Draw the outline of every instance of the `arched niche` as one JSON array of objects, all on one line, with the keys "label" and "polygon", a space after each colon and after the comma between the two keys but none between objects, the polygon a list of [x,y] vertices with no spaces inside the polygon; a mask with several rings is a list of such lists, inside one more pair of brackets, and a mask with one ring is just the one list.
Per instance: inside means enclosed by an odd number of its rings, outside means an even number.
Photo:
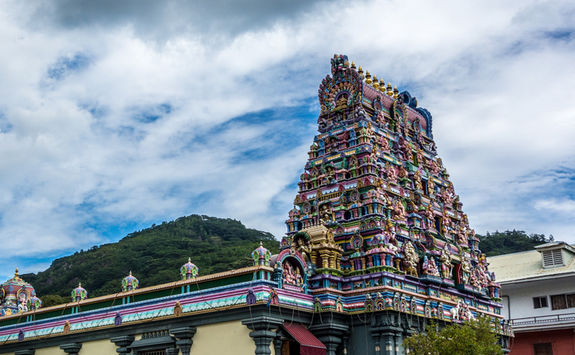
[{"label": "arched niche", "polygon": [[[301,253],[293,249],[288,249],[281,251],[275,262],[282,271],[282,275],[279,287],[288,290],[302,292],[307,292],[307,285],[308,281],[307,272],[307,263]],[[303,234],[302,232],[297,234]]]}]

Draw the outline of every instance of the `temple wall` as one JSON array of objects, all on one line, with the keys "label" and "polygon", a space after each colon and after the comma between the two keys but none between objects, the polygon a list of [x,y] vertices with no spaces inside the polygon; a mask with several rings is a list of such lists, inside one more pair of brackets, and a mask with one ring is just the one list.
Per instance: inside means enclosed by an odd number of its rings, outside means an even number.
[{"label": "temple wall", "polygon": [[[117,347],[108,339],[103,339],[103,340],[87,342],[82,344],[82,347],[78,355],[92,355],[103,354],[101,355],[108,354],[117,354],[116,349]],[[58,354],[62,355],[65,352],[61,351]]]},{"label": "temple wall", "polygon": [[[197,327],[196,333],[193,338],[193,343],[190,355],[219,354],[226,354],[251,355],[255,353],[255,343],[249,335],[250,331],[246,326],[242,325],[240,321],[233,321]],[[273,349],[270,345],[273,354]]]},{"label": "temple wall", "polygon": [[57,347],[52,347],[36,349],[35,354],[36,355],[62,355],[66,353],[63,350],[56,346]]}]

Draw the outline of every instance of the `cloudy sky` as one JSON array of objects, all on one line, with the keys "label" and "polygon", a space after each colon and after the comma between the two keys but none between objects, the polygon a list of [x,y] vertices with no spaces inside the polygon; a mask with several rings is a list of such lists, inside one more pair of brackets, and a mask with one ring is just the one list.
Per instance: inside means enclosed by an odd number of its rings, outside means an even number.
[{"label": "cloudy sky", "polygon": [[248,226],[281,235],[316,126],[318,112],[317,89],[334,53],[343,53],[370,72],[412,93],[433,115],[435,140],[473,227],[480,233],[513,228],[575,242],[575,4],[571,1],[340,1],[290,1],[218,0],[214,1],[72,0],[18,1],[0,1],[0,216],[0,278],[6,279],[17,265],[23,273],[43,270],[56,257],[120,238],[129,232],[194,213],[239,219]]}]

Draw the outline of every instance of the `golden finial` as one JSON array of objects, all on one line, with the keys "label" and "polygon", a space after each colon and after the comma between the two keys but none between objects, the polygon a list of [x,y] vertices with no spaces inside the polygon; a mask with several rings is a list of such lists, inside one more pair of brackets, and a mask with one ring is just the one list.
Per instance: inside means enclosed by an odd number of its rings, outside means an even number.
[{"label": "golden finial", "polygon": [[358,74],[359,74],[361,79],[363,80],[364,79],[363,70],[361,66],[359,66],[358,70]]},{"label": "golden finial", "polygon": [[188,258],[188,263],[191,263],[191,257]]},{"label": "golden finial", "polygon": [[374,75],[373,80],[373,87],[376,89],[380,88],[379,87],[379,83],[377,78],[378,77]]},{"label": "golden finial", "polygon": [[344,67],[347,67],[345,68],[349,67],[349,61],[345,60],[347,61],[344,61]]},{"label": "golden finial", "polygon": [[368,70],[367,72],[366,70],[366,80],[365,78],[366,83],[371,85],[372,83],[371,75]]},{"label": "golden finial", "polygon": [[78,288],[79,288],[83,287],[81,286],[81,282],[78,283]]},{"label": "golden finial", "polygon": [[392,96],[393,95],[393,91],[392,88],[391,83],[388,83],[387,86],[387,92],[386,92],[388,96]]},{"label": "golden finial", "polygon": [[394,87],[393,94],[393,98],[397,98],[399,93],[398,89],[396,88],[398,87]]},{"label": "golden finial", "polygon": [[384,93],[385,93],[385,82],[381,79],[380,78],[379,87],[380,91]]},{"label": "golden finial", "polygon": [[356,69],[356,66],[354,62],[352,60],[351,67],[352,69]]}]

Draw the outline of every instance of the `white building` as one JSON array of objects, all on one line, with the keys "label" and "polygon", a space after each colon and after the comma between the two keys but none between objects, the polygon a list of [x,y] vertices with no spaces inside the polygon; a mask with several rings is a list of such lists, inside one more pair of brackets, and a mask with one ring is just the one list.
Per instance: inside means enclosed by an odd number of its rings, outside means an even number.
[{"label": "white building", "polygon": [[511,354],[533,354],[537,355],[558,354],[575,354],[575,248],[563,242],[550,242],[536,247],[535,250],[502,255],[488,258],[490,270],[494,272],[497,280],[501,285],[501,295],[503,306],[503,314],[510,322],[515,333],[511,348]]}]

